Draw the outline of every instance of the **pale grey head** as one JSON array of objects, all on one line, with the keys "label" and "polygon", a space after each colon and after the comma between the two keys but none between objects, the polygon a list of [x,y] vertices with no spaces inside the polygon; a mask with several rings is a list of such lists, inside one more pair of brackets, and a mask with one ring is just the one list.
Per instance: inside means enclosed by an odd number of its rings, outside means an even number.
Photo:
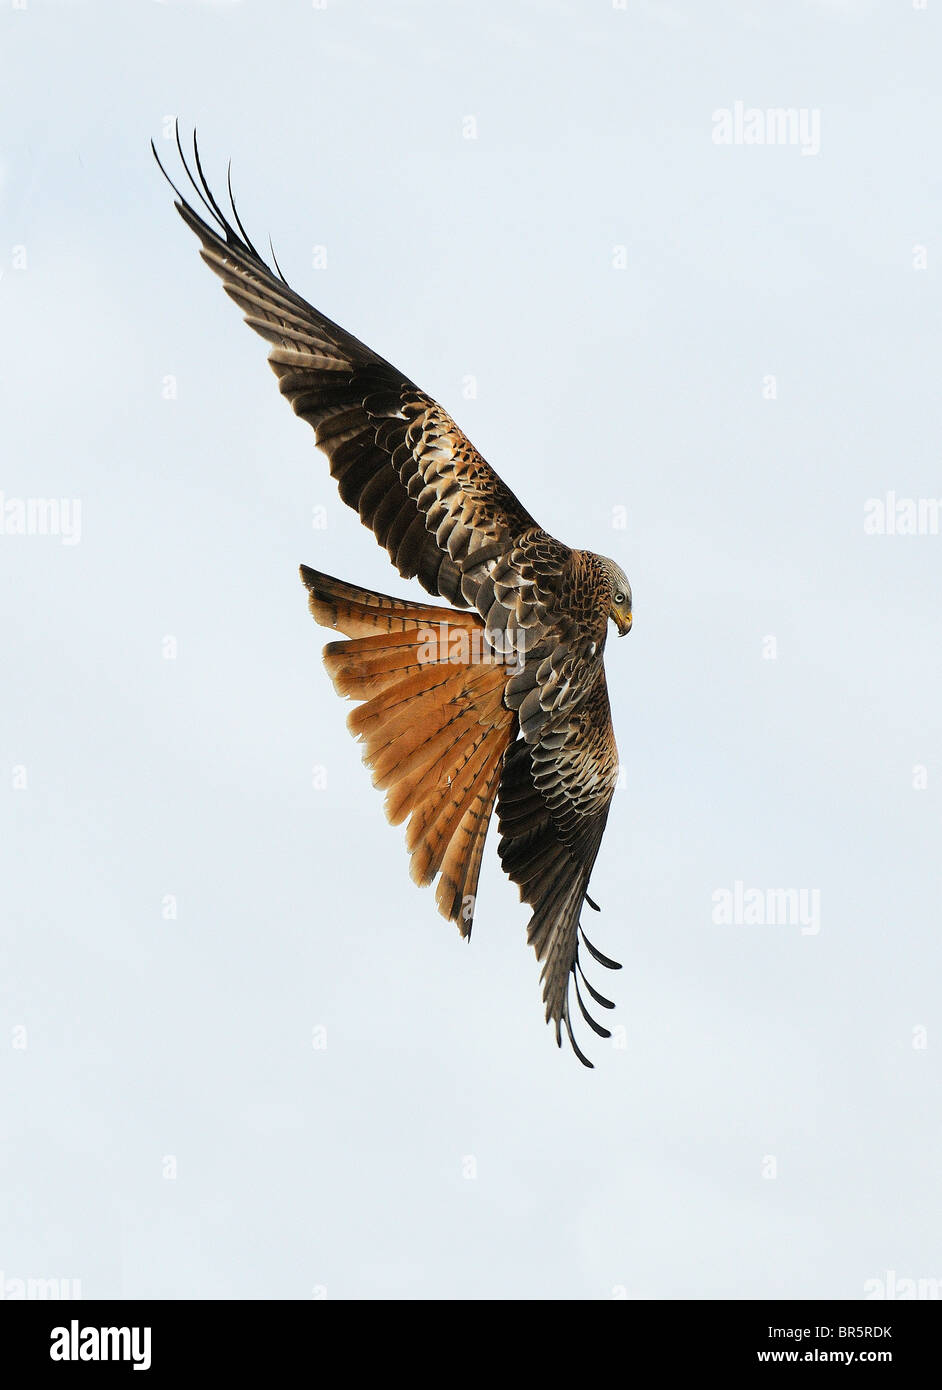
[{"label": "pale grey head", "polygon": [[625,635],[630,631],[632,624],[632,595],[630,583],[623,570],[610,557],[598,556],[611,585],[611,598],[608,616],[614,623],[620,635]]}]

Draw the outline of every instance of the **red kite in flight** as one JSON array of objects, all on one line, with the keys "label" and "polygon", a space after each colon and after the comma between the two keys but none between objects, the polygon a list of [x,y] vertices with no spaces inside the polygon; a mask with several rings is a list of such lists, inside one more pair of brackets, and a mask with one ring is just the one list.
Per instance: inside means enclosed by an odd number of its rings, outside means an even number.
[{"label": "red kite in flight", "polygon": [[581,1012],[598,1035],[611,1036],[587,1011],[579,983],[601,1007],[613,1007],[585,978],[580,961],[580,940],[602,966],[620,968],[589,943],[579,921],[590,878],[602,839],[619,767],[602,658],[610,619],[622,635],[632,627],[632,598],[628,578],[612,560],[559,542],[543,530],[440,406],[397,369],[305,301],[254,249],[229,194],[232,220],[216,201],[204,177],[194,136],[194,175],[177,137],[178,153],[202,211],[189,204],[174,185],[177,211],[203,244],[201,253],[254,330],[271,344],[268,359],[296,413],[312,425],[343,499],[373,532],[399,572],[451,606],[418,604],[375,593],[301,566],[314,619],[346,636],[324,648],[324,662],[338,692],[360,702],[348,718],[393,824],[407,819],[412,878],[424,885],[438,877],[438,909],[469,937],[484,842],[496,799],[502,866],[532,910],[527,937],[541,963],[543,1000],[559,1044],[562,1024],[580,1061],[591,1065],[574,1038],[570,1013],[570,977]]}]

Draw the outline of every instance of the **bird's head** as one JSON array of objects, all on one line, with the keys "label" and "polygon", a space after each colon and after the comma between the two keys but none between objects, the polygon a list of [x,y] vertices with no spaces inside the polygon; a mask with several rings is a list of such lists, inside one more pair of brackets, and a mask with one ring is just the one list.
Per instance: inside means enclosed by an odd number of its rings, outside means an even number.
[{"label": "bird's head", "polygon": [[606,557],[600,557],[610,585],[611,594],[608,616],[614,623],[620,635],[625,635],[630,631],[632,624],[632,596],[631,587],[626,575],[614,561]]}]

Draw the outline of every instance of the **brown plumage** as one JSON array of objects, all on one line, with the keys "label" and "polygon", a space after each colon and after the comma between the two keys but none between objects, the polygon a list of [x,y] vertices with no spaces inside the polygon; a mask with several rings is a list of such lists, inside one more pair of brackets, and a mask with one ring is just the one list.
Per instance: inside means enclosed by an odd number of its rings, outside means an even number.
[{"label": "brown plumage", "polygon": [[[376,787],[386,790],[386,813],[393,825],[409,818],[407,841],[414,881],[426,885],[441,875],[436,897],[442,914],[458,923],[462,935],[470,936],[481,853],[498,786],[499,772],[512,735],[514,715],[502,701],[506,672],[481,640],[484,625],[476,614],[405,602],[364,591],[303,566],[300,573],[308,589],[311,612],[320,624],[339,629],[351,640],[330,643],[324,650],[324,662],[338,693],[363,702],[348,717],[348,728],[365,744],[364,757]],[[480,660],[459,661],[465,649]]]},{"label": "brown plumage", "polygon": [[270,343],[269,360],[293,409],[313,427],[344,501],[357,511],[404,578],[413,578],[452,607],[412,603],[358,588],[301,566],[315,620],[346,636],[324,648],[325,665],[338,692],[359,702],[348,718],[393,823],[406,821],[412,875],[419,884],[437,880],[438,909],[469,936],[484,842],[496,799],[502,865],[532,910],[527,936],[540,962],[546,1018],[554,1023],[558,1043],[563,1025],[580,1060],[591,1065],[574,1038],[569,1006],[570,978],[581,1011],[597,1034],[610,1036],[586,1009],[580,983],[602,1007],[613,1007],[582,975],[579,938],[602,965],[619,968],[587,942],[579,921],[588,886],[609,811],[618,763],[602,660],[609,619],[625,634],[631,627],[631,589],[621,569],[605,557],[569,548],[543,531],[440,406],[399,371],[306,302],[253,248],[229,195],[231,222],[205,182],[194,137],[194,175],[177,138],[178,152],[205,217],[175,189],[179,214],[201,241],[201,254],[254,329]]}]

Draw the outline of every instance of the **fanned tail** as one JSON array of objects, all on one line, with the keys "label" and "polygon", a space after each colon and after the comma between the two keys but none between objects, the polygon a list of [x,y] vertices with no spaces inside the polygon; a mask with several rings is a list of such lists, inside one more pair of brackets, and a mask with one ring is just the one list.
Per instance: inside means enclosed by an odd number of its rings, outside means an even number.
[{"label": "fanned tail", "polygon": [[394,825],[409,820],[406,839],[414,881],[426,885],[439,876],[436,899],[441,915],[456,922],[463,937],[470,935],[483,848],[507,749],[516,731],[516,715],[502,703],[507,671],[484,642],[484,624],[476,613],[407,602],[365,590],[302,566],[300,574],[309,592],[310,611],[319,623],[342,631],[348,640],[327,644],[323,661],[338,693],[362,702],[348,717],[348,727],[365,746],[364,759],[378,788],[386,790],[386,813]]}]

